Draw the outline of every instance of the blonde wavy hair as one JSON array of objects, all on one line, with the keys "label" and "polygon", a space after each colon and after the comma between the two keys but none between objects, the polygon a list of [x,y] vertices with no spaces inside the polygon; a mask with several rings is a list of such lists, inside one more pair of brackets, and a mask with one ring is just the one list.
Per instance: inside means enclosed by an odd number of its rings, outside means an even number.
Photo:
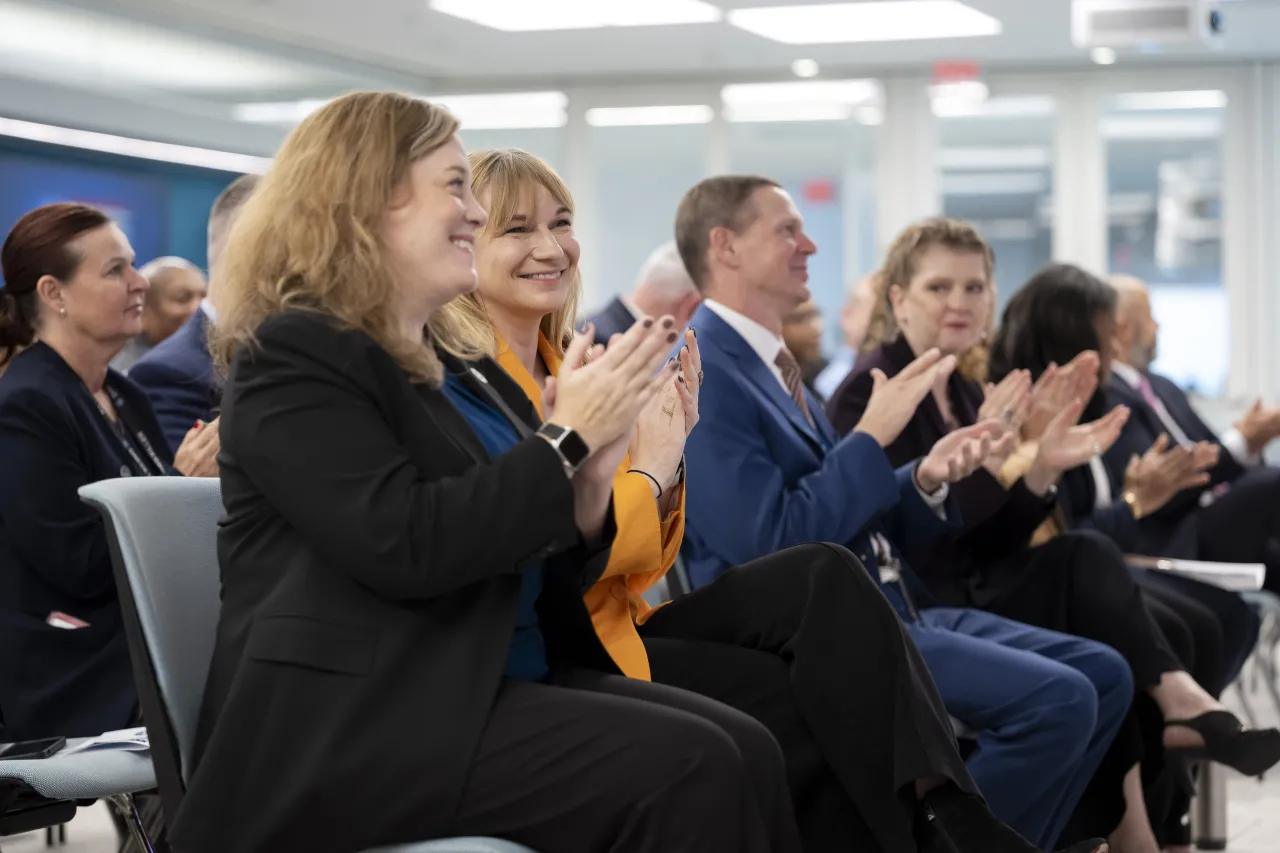
[{"label": "blonde wavy hair", "polygon": [[[913,224],[900,233],[888,250],[874,286],[874,309],[860,350],[867,352],[897,338],[900,332],[893,310],[890,292],[893,285],[906,289],[916,273],[916,266],[921,256],[936,244],[955,251],[980,254],[984,261],[987,287],[994,298],[994,254],[989,245],[969,222],[937,216]],[[964,377],[978,381],[985,381],[988,360],[987,345],[994,331],[995,301],[992,297],[990,314],[985,320],[984,339],[959,356],[958,370]]]},{"label": "blonde wavy hair", "polygon": [[[491,239],[502,234],[512,217],[533,207],[532,197],[537,186],[544,187],[558,203],[574,213],[574,202],[567,185],[549,164],[535,155],[519,149],[507,148],[473,152],[469,155],[472,172],[472,189],[478,199],[489,193],[486,206],[490,217],[482,239]],[[497,356],[496,332],[485,309],[483,294],[478,290],[456,298],[433,316],[429,324],[432,337],[441,347],[462,357]],[[540,329],[558,355],[563,355],[574,335],[574,326],[582,293],[581,272],[576,265],[572,269],[568,293],[563,305],[556,311],[541,318]],[[478,243],[477,251],[484,251]]]},{"label": "blonde wavy hair", "polygon": [[255,345],[255,332],[266,319],[290,309],[303,309],[331,316],[344,326],[364,332],[386,350],[415,380],[438,383],[443,370],[428,341],[405,341],[396,309],[397,278],[379,236],[381,221],[414,164],[454,138],[459,122],[445,109],[412,97],[386,92],[356,92],[338,98],[306,118],[286,137],[270,168],[235,219],[220,261],[213,299],[218,316],[210,346],[218,364],[225,370],[240,347]]}]

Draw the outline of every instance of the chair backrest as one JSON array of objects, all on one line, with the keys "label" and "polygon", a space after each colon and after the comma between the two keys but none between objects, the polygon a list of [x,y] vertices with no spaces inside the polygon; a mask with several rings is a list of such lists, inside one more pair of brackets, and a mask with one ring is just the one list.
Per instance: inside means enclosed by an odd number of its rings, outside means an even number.
[{"label": "chair backrest", "polygon": [[150,477],[100,481],[80,488],[80,498],[103,513],[143,717],[149,732],[152,757],[165,810],[174,815],[181,800],[190,769],[195,730],[213,650],[220,609],[220,577],[216,553],[216,529],[223,510],[218,478]]}]

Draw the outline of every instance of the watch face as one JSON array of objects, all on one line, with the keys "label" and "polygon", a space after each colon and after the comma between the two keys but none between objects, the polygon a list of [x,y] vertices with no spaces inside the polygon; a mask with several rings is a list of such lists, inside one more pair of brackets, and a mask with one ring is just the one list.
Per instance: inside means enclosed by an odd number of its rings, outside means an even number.
[{"label": "watch face", "polygon": [[565,430],[559,446],[563,456],[570,464],[576,467],[580,466],[586,461],[590,451],[586,444],[576,432],[569,430]]},{"label": "watch face", "polygon": [[538,431],[542,433],[553,440],[558,440],[566,432],[565,428],[553,423],[543,423],[540,427]]}]

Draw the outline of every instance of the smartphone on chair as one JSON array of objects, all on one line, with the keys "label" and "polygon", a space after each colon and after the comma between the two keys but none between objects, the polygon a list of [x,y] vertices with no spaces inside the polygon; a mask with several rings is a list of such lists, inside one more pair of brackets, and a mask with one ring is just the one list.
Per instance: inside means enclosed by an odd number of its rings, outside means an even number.
[{"label": "smartphone on chair", "polygon": [[66,744],[66,737],[53,737],[42,739],[14,743],[0,744],[0,761],[11,760],[28,760],[48,758],[61,750]]}]

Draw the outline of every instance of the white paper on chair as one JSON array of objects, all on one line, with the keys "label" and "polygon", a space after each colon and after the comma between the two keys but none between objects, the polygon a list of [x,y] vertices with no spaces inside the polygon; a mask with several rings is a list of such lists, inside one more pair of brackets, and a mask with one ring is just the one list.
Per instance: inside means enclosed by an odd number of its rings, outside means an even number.
[{"label": "white paper on chair", "polygon": [[1234,563],[1128,556],[1126,560],[1131,564],[1144,568],[1187,577],[1232,591],[1256,591],[1262,588],[1266,574],[1266,566],[1261,563]]},{"label": "white paper on chair", "polygon": [[146,728],[141,727],[132,729],[119,730],[105,733],[96,737],[88,738],[81,742],[68,747],[57,755],[64,756],[93,751],[113,750],[126,751],[149,751],[149,740]]}]

